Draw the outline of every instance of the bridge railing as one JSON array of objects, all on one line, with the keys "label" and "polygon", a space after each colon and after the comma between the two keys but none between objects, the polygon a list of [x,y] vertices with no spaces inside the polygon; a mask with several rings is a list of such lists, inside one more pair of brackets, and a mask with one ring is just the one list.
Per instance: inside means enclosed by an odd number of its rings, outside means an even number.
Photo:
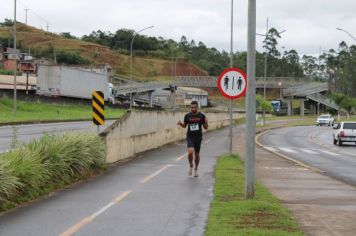
[{"label": "bridge railing", "polygon": [[327,106],[335,109],[338,110],[339,108],[337,104],[325,96],[320,94],[311,94],[313,95],[308,95],[307,98],[315,101]]},{"label": "bridge railing", "polygon": [[308,84],[304,84],[296,86],[290,87],[292,88],[283,89],[283,96],[305,96],[322,92],[328,90],[328,84],[326,83],[306,83]]}]

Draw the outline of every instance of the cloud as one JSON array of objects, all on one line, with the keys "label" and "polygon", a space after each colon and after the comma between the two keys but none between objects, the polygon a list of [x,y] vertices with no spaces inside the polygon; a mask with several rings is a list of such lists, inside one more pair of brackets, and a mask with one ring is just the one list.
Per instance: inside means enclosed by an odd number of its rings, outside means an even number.
[{"label": "cloud", "polygon": [[[46,29],[47,21],[50,26],[50,31],[57,32],[70,32],[75,35],[80,36],[99,29],[113,32],[121,28],[126,28],[138,30],[151,25],[155,27],[142,33],[152,36],[161,36],[178,40],[184,34],[189,40],[193,39],[197,42],[202,41],[209,47],[215,47],[220,50],[229,50],[230,44],[230,0],[115,0],[103,0],[99,1],[89,0],[66,0],[56,1],[26,0],[18,0],[18,19],[24,22],[25,14],[24,8],[29,7],[29,23],[36,27]],[[297,1],[275,0],[257,1],[257,32],[264,33],[266,29],[266,17],[270,18],[270,26],[279,30],[286,29],[280,41],[280,46],[288,49],[295,49],[301,53],[314,54],[319,52],[319,48],[325,49],[336,48],[343,39],[350,44],[355,42],[343,32],[336,31],[335,27],[341,27],[356,35],[356,16],[354,12],[356,8],[356,1],[344,0],[301,0]],[[246,50],[247,44],[247,1],[234,0],[234,50]],[[13,1],[2,1],[0,12],[0,20],[7,18],[13,18]],[[262,50],[263,37],[257,37],[257,49]]]}]

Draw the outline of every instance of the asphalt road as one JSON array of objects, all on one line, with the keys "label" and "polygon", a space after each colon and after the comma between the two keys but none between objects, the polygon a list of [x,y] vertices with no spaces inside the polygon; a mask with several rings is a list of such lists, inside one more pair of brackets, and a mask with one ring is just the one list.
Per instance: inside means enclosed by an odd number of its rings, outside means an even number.
[{"label": "asphalt road", "polygon": [[270,131],[260,137],[260,141],[268,150],[280,153],[318,169],[323,171],[328,175],[349,184],[356,186],[356,147],[354,143],[345,143],[345,145],[340,147],[333,145],[333,139],[332,137],[333,129],[329,127],[303,126],[304,127],[283,128]]},{"label": "asphalt road", "polygon": [[0,217],[0,236],[26,235],[30,236],[71,235],[80,235],[87,236],[94,235],[157,236],[162,235],[175,236],[189,235],[196,236],[203,235],[209,209],[210,202],[213,197],[214,167],[218,156],[227,152],[227,129],[205,133],[201,153],[202,158],[199,178],[187,176],[188,165],[186,154],[186,145],[184,141],[165,146],[159,149],[144,153],[138,158],[121,166],[113,167],[101,176],[56,193],[50,197],[17,209]]},{"label": "asphalt road", "polygon": [[[17,132],[17,140],[22,143],[28,143],[32,139],[37,139],[46,133],[52,133],[71,132],[80,131],[97,132],[97,127],[92,124],[91,120],[86,122],[74,122],[52,123],[44,124],[22,125],[16,125],[17,130],[18,131],[14,132],[14,126],[0,126],[0,153],[6,151],[10,149],[13,138],[13,134]],[[101,132],[105,127],[107,127],[112,124],[115,120],[107,120],[105,126],[100,128]]]}]

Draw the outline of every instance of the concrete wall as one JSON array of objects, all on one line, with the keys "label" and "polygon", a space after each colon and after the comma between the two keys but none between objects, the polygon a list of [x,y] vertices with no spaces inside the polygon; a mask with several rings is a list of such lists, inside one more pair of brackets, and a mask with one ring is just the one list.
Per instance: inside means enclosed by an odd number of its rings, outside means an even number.
[{"label": "concrete wall", "polygon": [[[134,111],[128,113],[123,117],[108,128],[101,134],[105,139],[107,146],[107,152],[106,163],[112,163],[117,162],[134,156],[135,154],[159,147],[163,145],[177,141],[185,138],[186,130],[177,126],[177,120],[183,120],[186,113],[180,112],[173,113],[156,111]],[[217,129],[229,125],[229,117],[228,113],[205,113],[209,121],[209,130]],[[234,119],[241,118],[245,115],[236,113],[234,115]]]}]

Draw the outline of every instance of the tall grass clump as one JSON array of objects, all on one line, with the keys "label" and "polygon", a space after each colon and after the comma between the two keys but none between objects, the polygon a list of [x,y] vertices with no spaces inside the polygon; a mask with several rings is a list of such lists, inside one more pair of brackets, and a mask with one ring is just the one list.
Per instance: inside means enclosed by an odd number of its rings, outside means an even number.
[{"label": "tall grass clump", "polygon": [[33,140],[29,144],[23,145],[7,153],[0,155],[0,210],[6,209],[13,205],[39,197],[65,185],[88,176],[97,170],[105,167],[106,146],[102,139],[95,134],[85,133],[66,133],[53,135],[47,134],[37,140]]}]

